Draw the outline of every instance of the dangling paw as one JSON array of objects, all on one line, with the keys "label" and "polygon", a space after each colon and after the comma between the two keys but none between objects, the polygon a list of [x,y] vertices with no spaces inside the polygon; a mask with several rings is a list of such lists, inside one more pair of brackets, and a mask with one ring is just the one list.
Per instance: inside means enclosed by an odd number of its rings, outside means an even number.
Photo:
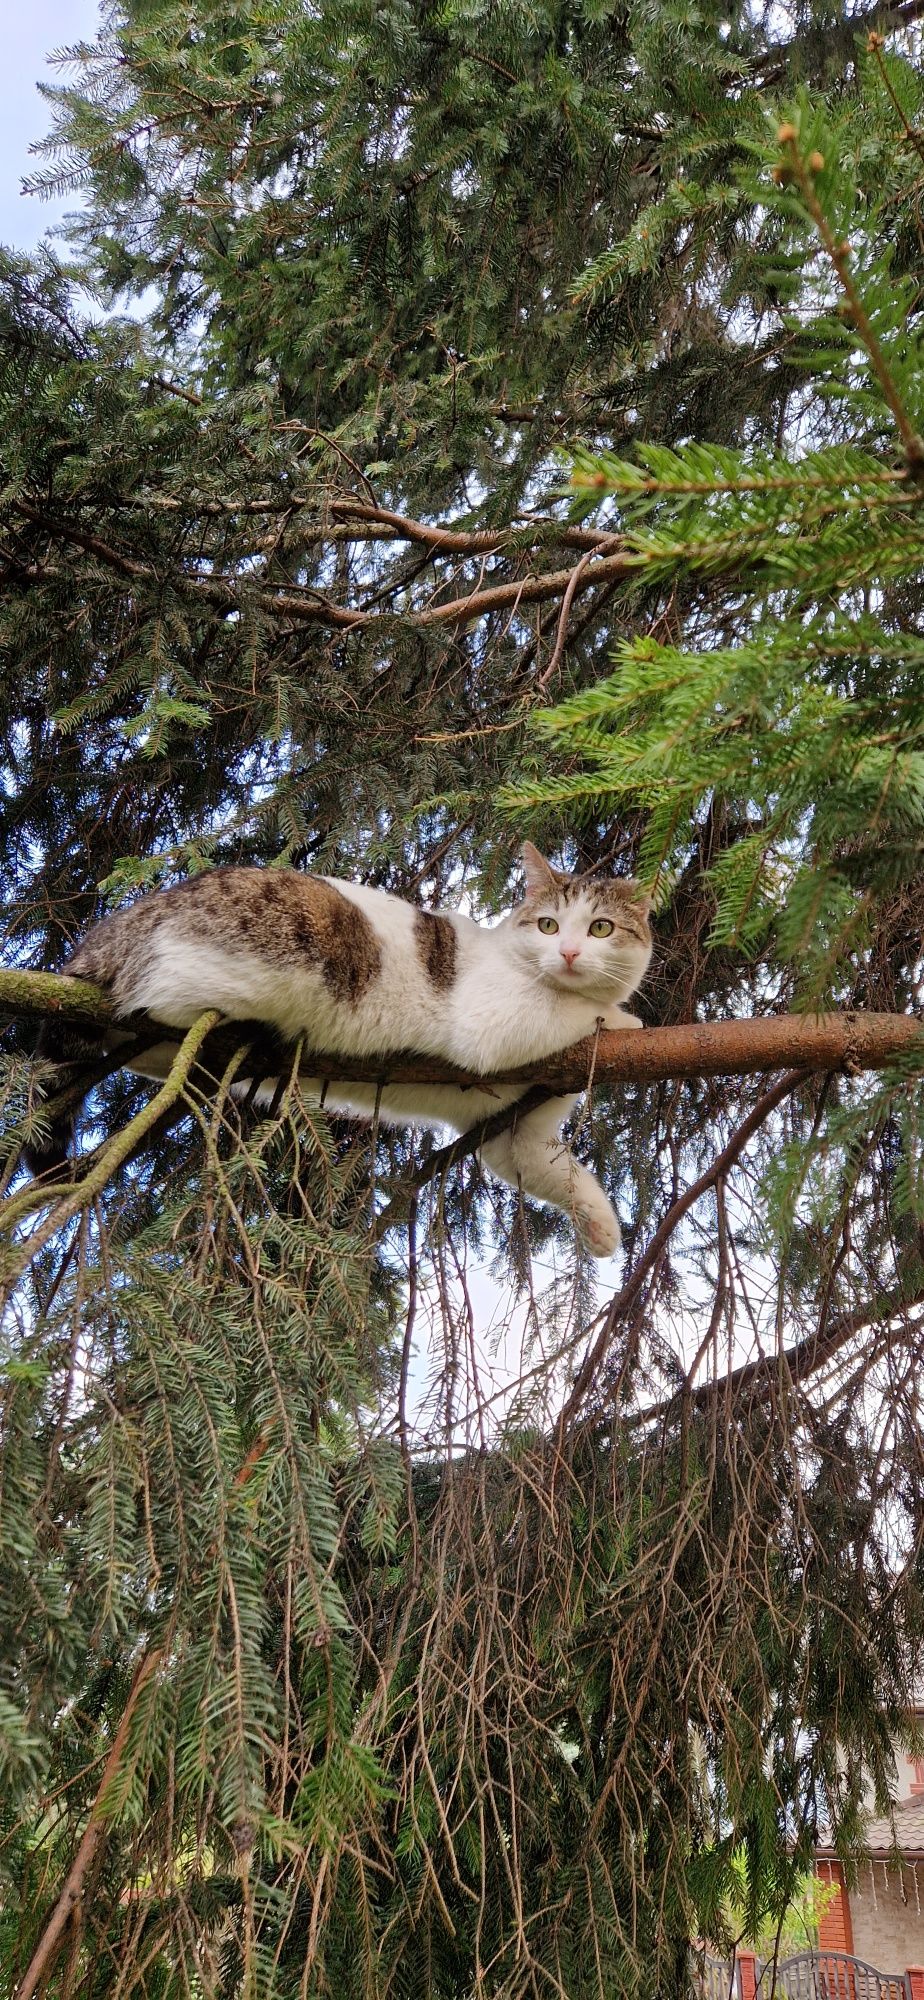
[{"label": "dangling paw", "polygon": [[611,1256],[619,1249],[621,1242],[621,1232],[616,1213],[598,1190],[596,1200],[577,1202],[574,1212],[576,1227],[585,1246],[592,1256],[599,1258]]}]

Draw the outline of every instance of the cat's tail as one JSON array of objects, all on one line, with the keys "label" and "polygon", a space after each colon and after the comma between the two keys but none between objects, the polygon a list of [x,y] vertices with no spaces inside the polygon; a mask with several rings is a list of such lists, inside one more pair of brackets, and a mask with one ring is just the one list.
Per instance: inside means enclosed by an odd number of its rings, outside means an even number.
[{"label": "cat's tail", "polygon": [[[96,1071],[105,1047],[103,1031],[56,1020],[45,1020],[40,1030],[35,1051],[36,1059],[52,1068],[33,1089],[32,1107],[34,1122],[22,1150],[22,1158],[32,1174],[36,1176],[65,1167],[72,1143],[78,1114],[84,1099],[96,1080]],[[41,1107],[49,1103],[49,1113],[45,1115]]]}]

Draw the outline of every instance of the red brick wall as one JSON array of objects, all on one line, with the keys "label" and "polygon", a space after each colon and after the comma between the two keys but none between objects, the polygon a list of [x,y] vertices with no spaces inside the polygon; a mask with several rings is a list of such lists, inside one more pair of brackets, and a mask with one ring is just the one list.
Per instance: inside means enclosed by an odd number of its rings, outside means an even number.
[{"label": "red brick wall", "polygon": [[756,2000],[757,1986],[757,1957],[753,1952],[743,1951],[737,1954],[738,1984],[740,2000]]},{"label": "red brick wall", "polygon": [[842,1864],[836,1861],[820,1860],[816,1862],[817,1875],[822,1882],[835,1884],[838,1892],[819,1921],[818,1949],[822,1951],[829,1951],[853,1953],[853,1936],[848,1896],[844,1880]]}]

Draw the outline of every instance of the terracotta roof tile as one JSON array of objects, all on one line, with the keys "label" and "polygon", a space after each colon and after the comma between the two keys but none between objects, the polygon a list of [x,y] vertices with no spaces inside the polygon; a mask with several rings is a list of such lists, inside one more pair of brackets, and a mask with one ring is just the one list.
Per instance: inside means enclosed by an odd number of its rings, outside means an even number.
[{"label": "terracotta roof tile", "polygon": [[[893,1854],[896,1843],[903,1856],[910,1860],[924,1858],[924,1799],[913,1798],[896,1803],[894,1808],[895,1830],[889,1817],[874,1817],[867,1823],[864,1839],[865,1850],[876,1859],[887,1859]],[[815,1850],[822,1857],[835,1855],[834,1847],[822,1839]]]}]

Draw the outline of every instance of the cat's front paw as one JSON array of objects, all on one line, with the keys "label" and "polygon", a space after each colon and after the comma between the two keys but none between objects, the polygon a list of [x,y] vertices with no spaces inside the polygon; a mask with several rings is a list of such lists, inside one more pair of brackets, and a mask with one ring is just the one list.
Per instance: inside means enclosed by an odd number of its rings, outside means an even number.
[{"label": "cat's front paw", "polygon": [[621,1245],[621,1232],[617,1216],[609,1204],[602,1198],[596,1203],[578,1203],[575,1208],[575,1221],[577,1229],[583,1243],[592,1256],[600,1259],[614,1255]]},{"label": "cat's front paw", "polygon": [[603,1029],[610,1031],[615,1031],[633,1029],[642,1029],[644,1024],[641,1018],[633,1014],[615,1008],[603,1020]]}]

